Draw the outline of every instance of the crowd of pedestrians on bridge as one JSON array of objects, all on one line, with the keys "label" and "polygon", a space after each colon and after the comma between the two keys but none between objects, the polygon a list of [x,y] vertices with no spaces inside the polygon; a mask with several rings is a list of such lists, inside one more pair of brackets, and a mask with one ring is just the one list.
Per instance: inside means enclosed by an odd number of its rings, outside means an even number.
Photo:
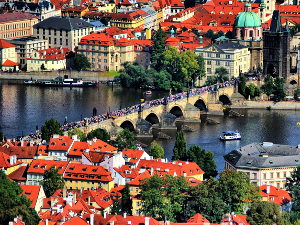
[{"label": "crowd of pedestrians on bridge", "polygon": [[106,113],[98,116],[94,116],[89,118],[85,118],[83,121],[73,122],[69,122],[71,123],[66,122],[61,126],[61,130],[66,131],[85,126],[95,123],[98,123],[106,120],[112,118],[114,118],[127,115],[136,112],[142,107],[142,109],[146,109],[160,105],[167,101],[167,102],[171,102],[185,98],[203,93],[216,91],[220,88],[226,87],[234,85],[237,80],[232,80],[230,81],[226,81],[222,83],[204,87],[200,88],[195,88],[191,89],[187,92],[178,93],[173,95],[171,93],[170,95],[163,98],[158,99],[150,101],[148,101],[142,104],[137,104],[133,106],[109,112]]}]

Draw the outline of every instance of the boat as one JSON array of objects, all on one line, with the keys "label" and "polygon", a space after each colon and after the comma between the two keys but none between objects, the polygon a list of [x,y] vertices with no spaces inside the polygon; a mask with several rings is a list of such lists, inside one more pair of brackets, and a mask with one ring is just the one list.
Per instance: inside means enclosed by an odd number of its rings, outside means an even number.
[{"label": "boat", "polygon": [[147,91],[143,93],[146,95],[152,95],[152,92],[151,91]]},{"label": "boat", "polygon": [[47,86],[64,87],[98,87],[98,82],[90,81],[83,81],[82,78],[68,78],[68,75],[64,75],[64,77],[58,77],[52,80],[41,80],[37,81],[37,85],[42,86]]},{"label": "boat", "polygon": [[34,81],[30,80],[26,80],[25,79],[24,84],[31,85],[35,85],[37,83]]},{"label": "boat", "polygon": [[237,131],[225,131],[227,132],[222,132],[224,133],[223,136],[219,135],[220,139],[220,140],[225,141],[236,140],[240,140],[241,138],[241,136],[239,132]]}]

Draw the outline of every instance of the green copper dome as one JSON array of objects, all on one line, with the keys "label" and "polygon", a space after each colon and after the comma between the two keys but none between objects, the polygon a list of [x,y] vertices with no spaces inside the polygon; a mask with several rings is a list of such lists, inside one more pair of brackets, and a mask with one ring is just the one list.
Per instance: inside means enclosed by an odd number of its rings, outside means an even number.
[{"label": "green copper dome", "polygon": [[259,16],[253,12],[251,11],[243,11],[245,12],[240,12],[236,18],[234,24],[235,27],[259,27],[261,26],[261,22]]}]

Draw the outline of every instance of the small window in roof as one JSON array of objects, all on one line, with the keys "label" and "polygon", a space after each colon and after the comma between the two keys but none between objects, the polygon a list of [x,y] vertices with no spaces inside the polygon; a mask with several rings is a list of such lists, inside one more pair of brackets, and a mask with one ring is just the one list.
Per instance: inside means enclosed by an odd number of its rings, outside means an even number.
[{"label": "small window in roof", "polygon": [[268,162],[271,164],[273,164],[273,161],[271,160]]}]

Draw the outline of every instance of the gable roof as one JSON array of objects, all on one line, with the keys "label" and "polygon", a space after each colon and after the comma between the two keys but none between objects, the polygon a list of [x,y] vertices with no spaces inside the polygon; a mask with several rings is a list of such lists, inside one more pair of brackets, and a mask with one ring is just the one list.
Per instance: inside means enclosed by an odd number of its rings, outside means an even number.
[{"label": "gable roof", "polygon": [[16,46],[8,42],[1,39],[0,40],[0,49],[8,48],[12,47],[16,47]]},{"label": "gable roof", "polygon": [[30,201],[32,201],[30,208],[34,208],[36,204],[36,200],[37,201],[41,186],[39,185],[20,185],[23,190],[22,194],[25,194]]},{"label": "gable roof", "polygon": [[68,151],[68,156],[82,156],[82,154],[83,154],[85,150],[89,149],[89,146],[87,142],[84,142],[76,141],[72,146],[69,152]]},{"label": "gable roof", "polygon": [[[282,205],[291,202],[291,198],[288,192],[284,190],[283,190],[271,185],[263,185],[259,188],[261,188],[261,193],[263,197],[267,197],[268,199],[268,201],[277,203],[278,205]],[[270,192],[268,194],[268,188]]]},{"label": "gable roof", "polygon": [[33,159],[37,152],[37,146],[18,146],[6,147],[0,146],[0,152],[4,152],[6,154],[10,156],[15,155],[16,155],[18,159]]},{"label": "gable roof", "polygon": [[27,166],[20,166],[19,168],[8,175],[6,176],[9,178],[14,181],[19,182],[23,182],[27,180],[26,172],[27,170]]},{"label": "gable roof", "polygon": [[48,151],[68,151],[69,147],[70,148],[74,141],[72,138],[73,137],[65,136],[59,136],[58,138],[54,137],[51,137],[49,143]]},{"label": "gable roof", "polygon": [[47,170],[53,167],[57,169],[59,174],[63,174],[63,173],[66,169],[69,163],[69,161],[58,161],[50,160],[38,159],[34,159],[30,165],[29,169],[28,169],[27,173],[33,173],[44,174],[45,170]]},{"label": "gable roof", "polygon": [[9,168],[20,164],[23,163],[17,160],[16,159],[16,163],[15,161],[14,163],[12,159],[12,165],[10,161],[11,157],[12,157],[14,156],[10,156],[2,152],[0,152],[0,168],[6,168],[4,169]]},{"label": "gable roof", "polygon": [[15,21],[25,20],[34,19],[38,19],[38,17],[29,13],[25,12],[10,12],[12,13],[8,13],[0,14],[0,23],[2,23],[10,21],[10,22]]},{"label": "gable roof", "polygon": [[8,59],[3,63],[2,67],[3,66],[10,67],[18,66],[18,64]]}]

